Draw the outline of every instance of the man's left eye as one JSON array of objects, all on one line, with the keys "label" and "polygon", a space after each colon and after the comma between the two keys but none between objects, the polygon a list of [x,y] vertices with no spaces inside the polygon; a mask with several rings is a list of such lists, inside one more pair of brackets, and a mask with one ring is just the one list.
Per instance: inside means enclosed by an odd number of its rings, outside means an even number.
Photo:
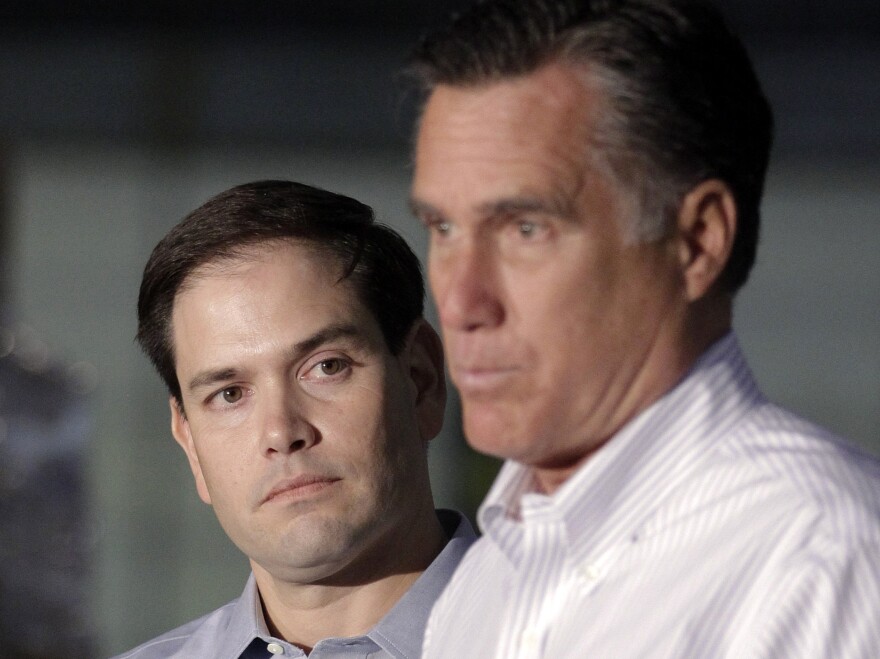
[{"label": "man's left eye", "polygon": [[329,359],[321,362],[318,365],[323,375],[331,376],[342,372],[346,365],[341,359]]},{"label": "man's left eye", "polygon": [[521,221],[518,228],[521,235],[525,237],[530,237],[534,235],[537,231],[537,227],[535,223],[528,221]]},{"label": "man's left eye", "polygon": [[241,387],[229,387],[221,391],[222,398],[226,402],[232,404],[236,403],[242,398],[243,394]]},{"label": "man's left eye", "polygon": [[349,358],[339,356],[321,359],[309,363],[298,377],[301,381],[317,383],[325,382],[330,383],[338,382],[346,379],[350,373],[353,364]]}]

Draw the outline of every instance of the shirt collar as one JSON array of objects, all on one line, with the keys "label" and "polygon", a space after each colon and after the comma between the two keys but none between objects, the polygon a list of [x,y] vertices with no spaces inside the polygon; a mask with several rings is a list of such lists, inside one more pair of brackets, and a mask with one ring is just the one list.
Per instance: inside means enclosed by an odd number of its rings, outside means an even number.
[{"label": "shirt collar", "polygon": [[[706,455],[710,446],[721,438],[727,428],[761,397],[733,333],[729,333],[709,348],[677,385],[627,424],[583,465],[550,498],[555,512],[564,522],[573,558],[602,552],[626,534],[631,534]],[[532,469],[508,460],[499,474],[478,514],[481,529],[515,565],[521,558],[518,539],[522,507],[535,497]]]},{"label": "shirt collar", "polygon": [[261,602],[255,578],[253,572],[249,577],[242,594],[235,604],[227,626],[223,631],[224,639],[218,639],[216,647],[221,648],[231,648],[230,657],[237,659],[242,655],[255,638],[260,638],[268,642],[273,640],[264,619]]},{"label": "shirt collar", "polygon": [[[389,612],[364,636],[383,648],[388,654],[399,659],[412,659],[420,656],[424,632],[431,609],[469,547],[476,539],[475,531],[468,520],[458,512],[438,509],[437,514],[450,539],[440,553]],[[265,622],[255,577],[251,573],[241,597],[235,603],[229,622],[217,644],[221,648],[230,648],[230,658],[238,659],[256,637],[266,642],[284,642],[272,637]]]},{"label": "shirt collar", "polygon": [[367,635],[392,656],[402,659],[411,659],[421,656],[423,636],[430,612],[468,548],[476,539],[475,531],[468,520],[458,512],[447,510],[438,510],[438,516],[450,538],[442,551],[396,604]]}]

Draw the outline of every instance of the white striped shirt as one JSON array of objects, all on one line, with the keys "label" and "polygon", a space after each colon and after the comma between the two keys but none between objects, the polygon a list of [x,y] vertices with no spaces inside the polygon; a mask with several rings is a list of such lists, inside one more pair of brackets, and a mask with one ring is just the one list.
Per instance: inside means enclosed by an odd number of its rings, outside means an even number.
[{"label": "white striped shirt", "polygon": [[759,393],[733,334],[713,345],[681,383],[627,425],[551,496],[534,493],[531,470],[510,461],[502,468],[477,517],[485,535],[472,547],[433,611],[425,638],[425,657],[478,659],[696,657],[880,658],[880,463],[822,430],[767,402]]}]

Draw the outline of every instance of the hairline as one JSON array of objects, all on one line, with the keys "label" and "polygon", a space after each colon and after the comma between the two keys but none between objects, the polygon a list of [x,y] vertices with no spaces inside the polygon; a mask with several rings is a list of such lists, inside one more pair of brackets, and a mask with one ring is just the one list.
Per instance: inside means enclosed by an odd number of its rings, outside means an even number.
[{"label": "hairline", "polygon": [[340,282],[350,277],[357,263],[345,264],[344,259],[317,239],[304,236],[280,236],[278,237],[257,237],[251,240],[245,240],[229,246],[223,250],[192,266],[177,285],[172,300],[172,313],[178,297],[199,280],[223,274],[224,270],[233,270],[237,265],[259,262],[265,253],[289,245],[300,246],[315,255],[331,256],[344,270],[336,282]]}]

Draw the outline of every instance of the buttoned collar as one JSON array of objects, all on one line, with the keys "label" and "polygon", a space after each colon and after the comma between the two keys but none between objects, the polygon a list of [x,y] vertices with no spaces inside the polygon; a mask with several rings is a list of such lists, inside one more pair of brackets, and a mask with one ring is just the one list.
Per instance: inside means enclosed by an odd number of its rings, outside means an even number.
[{"label": "buttoned collar", "polygon": [[[440,553],[389,612],[366,634],[357,637],[325,639],[314,647],[317,652],[320,646],[358,644],[384,649],[389,655],[398,659],[413,659],[420,656],[425,626],[432,607],[468,548],[476,538],[475,532],[468,520],[458,512],[438,509],[437,513],[450,539]],[[240,598],[233,603],[228,622],[215,640],[214,647],[227,650],[228,654],[216,656],[231,659],[244,659],[251,644],[260,644],[264,648],[271,644],[276,644],[285,650],[284,656],[302,656],[301,652],[292,645],[271,635],[266,624],[255,579],[252,573]]]}]

